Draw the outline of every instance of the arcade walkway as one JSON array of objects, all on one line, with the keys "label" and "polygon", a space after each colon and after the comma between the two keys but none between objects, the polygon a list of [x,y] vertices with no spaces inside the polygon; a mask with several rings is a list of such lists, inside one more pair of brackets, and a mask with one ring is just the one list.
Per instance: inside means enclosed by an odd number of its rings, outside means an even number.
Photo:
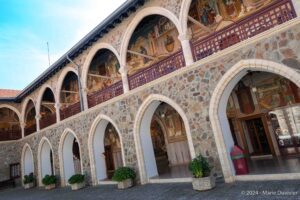
[{"label": "arcade walkway", "polygon": [[50,191],[46,191],[42,189],[37,189],[25,190],[21,188],[13,189],[8,189],[0,192],[0,199],[7,200],[53,200],[51,199],[75,200],[79,199],[86,200],[119,200],[117,199],[128,200],[174,200],[178,199],[183,200],[187,200],[212,199],[216,200],[220,199],[225,200],[242,200],[253,199],[257,200],[268,199],[300,199],[300,180],[295,181],[279,181],[257,182],[238,182],[231,184],[226,184],[218,182],[216,188],[210,191],[204,192],[197,192],[192,189],[191,183],[177,184],[150,184],[142,186],[137,186],[127,190],[117,190],[114,185],[106,186],[90,187],[74,192],[69,188],[60,188]]}]

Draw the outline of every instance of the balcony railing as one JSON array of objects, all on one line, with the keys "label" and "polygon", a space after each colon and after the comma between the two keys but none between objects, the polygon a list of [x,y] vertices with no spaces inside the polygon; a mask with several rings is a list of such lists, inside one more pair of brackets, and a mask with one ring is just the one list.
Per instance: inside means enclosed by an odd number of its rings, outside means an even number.
[{"label": "balcony railing", "polygon": [[176,70],[185,66],[185,62],[182,50],[181,50],[176,53],[156,63],[147,68],[143,69],[140,71],[128,77],[129,85],[130,89],[133,89],[143,85],[154,80],[172,72]]},{"label": "balcony railing", "polygon": [[292,19],[296,17],[296,13],[293,6],[291,0],[278,0],[266,7],[236,22],[221,30],[216,32],[201,40],[195,42],[191,42],[193,51],[193,55],[195,60],[199,60],[219,51],[236,44],[240,42],[256,35],[267,30]]},{"label": "balcony railing", "polygon": [[34,124],[30,126],[24,128],[24,135],[27,136],[35,132],[36,132],[37,128],[36,130],[36,124]]},{"label": "balcony railing", "polygon": [[51,113],[53,114],[49,114],[42,117],[40,121],[40,129],[46,128],[47,127],[51,125],[56,123],[56,113]]},{"label": "balcony railing", "polygon": [[16,140],[21,138],[22,136],[21,130],[1,130],[0,133],[0,141]]},{"label": "balcony railing", "polygon": [[72,116],[80,112],[81,112],[80,102],[76,102],[78,103],[75,103],[71,105],[60,110],[60,116],[61,120],[63,120]]},{"label": "balcony railing", "polygon": [[123,86],[122,81],[119,81],[102,90],[100,90],[91,94],[87,96],[88,100],[88,104],[89,108],[93,107],[97,105],[113,98],[122,94],[123,94]]}]

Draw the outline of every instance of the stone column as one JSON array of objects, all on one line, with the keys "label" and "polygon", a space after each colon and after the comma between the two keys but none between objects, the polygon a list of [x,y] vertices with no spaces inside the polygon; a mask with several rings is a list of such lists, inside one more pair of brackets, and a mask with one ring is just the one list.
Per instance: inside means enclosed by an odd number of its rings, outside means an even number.
[{"label": "stone column", "polygon": [[188,34],[181,34],[183,35],[179,35],[178,38],[180,40],[182,49],[183,51],[184,58],[186,63],[186,66],[188,66],[194,63],[193,55],[192,52],[191,48],[190,41],[191,36]]},{"label": "stone column", "polygon": [[85,110],[89,109],[88,108],[88,98],[87,100],[88,96],[87,98],[88,90],[85,86],[85,88],[82,88],[82,93],[83,99],[82,97],[84,109]]},{"label": "stone column", "polygon": [[298,17],[300,17],[300,1],[298,0],[292,0],[292,2],[294,6],[297,16]]},{"label": "stone column", "polygon": [[23,139],[25,136],[25,128],[26,124],[23,120],[21,123],[20,121],[21,130],[21,134]]},{"label": "stone column", "polygon": [[42,115],[38,114],[35,116],[36,120],[36,131],[40,131],[40,122],[41,116]]},{"label": "stone column", "polygon": [[120,73],[122,78],[123,87],[124,93],[127,93],[130,89],[129,90],[129,85],[127,73],[128,73],[127,66],[121,66],[121,68],[119,70]]},{"label": "stone column", "polygon": [[57,123],[60,122],[60,112],[61,104],[60,103],[56,103],[55,105],[56,111],[56,121]]}]

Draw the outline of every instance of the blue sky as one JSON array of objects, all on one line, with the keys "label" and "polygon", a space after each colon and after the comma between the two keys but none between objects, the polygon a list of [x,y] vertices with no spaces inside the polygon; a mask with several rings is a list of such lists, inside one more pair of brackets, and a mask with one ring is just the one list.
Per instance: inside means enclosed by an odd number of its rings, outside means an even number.
[{"label": "blue sky", "polygon": [[126,0],[50,0],[46,1],[38,0],[0,0],[0,88],[13,89],[23,89],[46,69],[48,68],[47,41],[50,47],[50,60],[52,64],[61,56],[73,46],[90,31]]}]

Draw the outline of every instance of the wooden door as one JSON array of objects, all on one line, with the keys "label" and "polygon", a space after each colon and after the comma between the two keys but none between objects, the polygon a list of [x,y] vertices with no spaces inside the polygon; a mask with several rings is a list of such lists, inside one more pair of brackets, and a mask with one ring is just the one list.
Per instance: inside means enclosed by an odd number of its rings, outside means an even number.
[{"label": "wooden door", "polygon": [[263,122],[261,118],[257,118],[253,119],[245,120],[246,125],[248,130],[249,135],[253,149],[253,155],[261,155],[270,154],[271,152],[270,146],[268,140],[264,126]]},{"label": "wooden door", "polygon": [[106,163],[107,175],[108,179],[111,179],[113,175],[115,169],[114,165],[113,156],[112,149],[110,145],[106,146],[105,147],[105,157]]}]

